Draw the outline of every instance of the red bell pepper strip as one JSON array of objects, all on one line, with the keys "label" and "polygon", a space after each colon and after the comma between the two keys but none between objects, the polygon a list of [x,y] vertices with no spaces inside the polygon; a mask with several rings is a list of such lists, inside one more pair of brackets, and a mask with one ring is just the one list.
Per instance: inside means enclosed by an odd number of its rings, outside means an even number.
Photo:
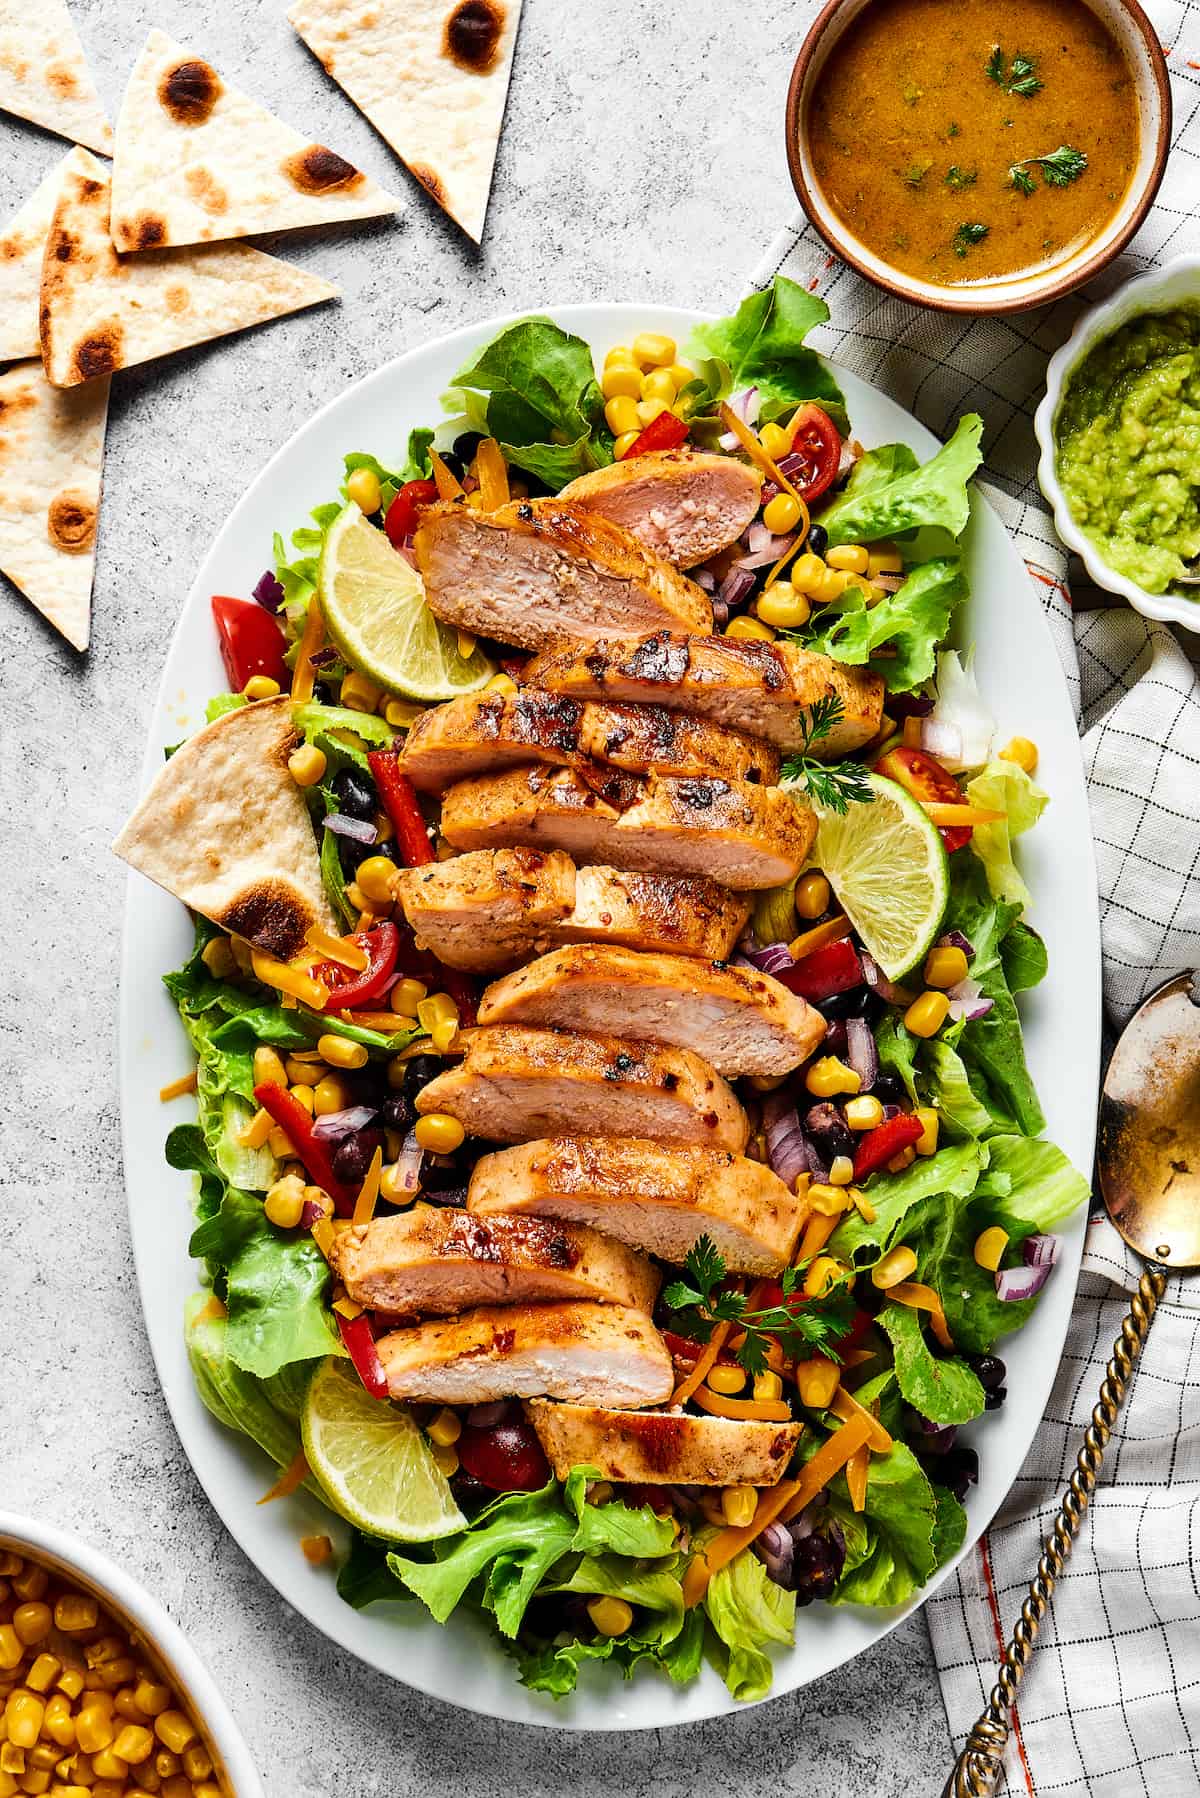
[{"label": "red bell pepper strip", "polygon": [[925,1128],[920,1119],[908,1114],[902,1114],[878,1126],[860,1139],[854,1159],[853,1177],[855,1181],[863,1180],[921,1138]]},{"label": "red bell pepper strip", "polygon": [[367,969],[355,972],[334,961],[323,962],[314,971],[314,977],[330,989],[322,1010],[343,1011],[361,1007],[381,996],[394,970],[399,952],[400,934],[395,924],[385,921],[368,931],[355,934],[351,940],[369,956]]},{"label": "red bell pepper strip", "polygon": [[385,532],[393,547],[399,548],[406,538],[411,536],[417,525],[417,515],[420,508],[433,502],[437,497],[436,485],[432,479],[419,479],[404,483],[398,491],[387,511],[384,522]]},{"label": "red bell pepper strip", "polygon": [[462,974],[439,963],[437,978],[442,989],[454,1000],[458,1013],[459,1027],[466,1028],[474,1025],[477,1017],[477,995],[473,983]]},{"label": "red bell pepper strip", "polygon": [[376,1346],[369,1318],[364,1312],[350,1320],[339,1312],[335,1312],[340,1336],[355,1369],[365,1389],[375,1399],[387,1399],[389,1394],[385,1373]]},{"label": "red bell pepper strip", "polygon": [[814,951],[774,976],[789,990],[812,1003],[819,1003],[839,993],[854,989],[863,983],[864,975],[858,952],[850,941],[844,938]]},{"label": "red bell pepper strip", "polygon": [[223,595],[213,595],[211,603],[222,659],[231,690],[240,693],[249,679],[256,675],[264,675],[276,681],[283,690],[290,686],[291,675],[284,661],[285,641],[279,626],[272,615],[258,604]]},{"label": "red bell pepper strip", "polygon": [[689,433],[688,425],[669,411],[663,411],[640,433],[626,453],[624,460],[646,453],[664,451],[678,448],[687,440]]},{"label": "red bell pepper strip", "polygon": [[[695,1365],[703,1352],[705,1345],[671,1330],[663,1329],[660,1333],[674,1361],[690,1367]],[[726,1348],[721,1348],[716,1356],[717,1363],[724,1365],[737,1365],[736,1356]]]},{"label": "red bell pepper strip", "polygon": [[398,755],[391,750],[373,750],[368,753],[368,762],[384,808],[393,828],[397,845],[405,866],[416,867],[432,863],[435,858],[415,791],[408,777],[401,772]]},{"label": "red bell pepper strip", "polygon": [[315,1136],[312,1119],[301,1103],[284,1087],[273,1083],[263,1083],[254,1087],[254,1098],[285,1131],[295,1151],[313,1182],[327,1192],[340,1216],[352,1216],[357,1193],[335,1176],[329,1152],[324,1142]]}]

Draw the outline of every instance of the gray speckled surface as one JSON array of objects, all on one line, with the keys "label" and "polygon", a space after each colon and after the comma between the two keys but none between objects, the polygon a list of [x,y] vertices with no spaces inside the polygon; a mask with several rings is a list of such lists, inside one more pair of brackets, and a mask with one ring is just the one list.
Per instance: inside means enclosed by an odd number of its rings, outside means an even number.
[{"label": "gray speckled surface", "polygon": [[[156,7],[71,0],[104,97],[115,118],[125,76],[151,23],[209,54],[226,75],[367,169],[404,202],[395,224],[289,240],[281,252],[341,284],[343,302],[118,378],[110,420],[91,654],[80,659],[0,580],[8,823],[0,994],[4,1127],[0,1158],[5,1223],[0,1342],[0,1505],[49,1517],[105,1547],[164,1598],[217,1677],[256,1753],[272,1798],[363,1798],[445,1788],[462,1793],[701,1794],[802,1793],[808,1798],[877,1798],[940,1787],[948,1737],[923,1620],[914,1618],[854,1666],[803,1693],[737,1718],[662,1735],[551,1737],[453,1712],[387,1682],[324,1642],[267,1586],[225,1534],[184,1459],[163,1404],[143,1331],[129,1245],[119,1154],[114,1002],[124,874],[106,847],[135,794],[144,730],[175,613],[201,552],[263,461],[321,403],[385,358],[477,316],[557,299],[634,298],[724,306],[792,204],[782,147],[781,106],[800,27],[787,0],[527,0],[485,249],[476,254],[430,204],[291,33],[282,0],[162,0]],[[64,147],[33,128],[0,120],[0,217],[13,210]]]}]

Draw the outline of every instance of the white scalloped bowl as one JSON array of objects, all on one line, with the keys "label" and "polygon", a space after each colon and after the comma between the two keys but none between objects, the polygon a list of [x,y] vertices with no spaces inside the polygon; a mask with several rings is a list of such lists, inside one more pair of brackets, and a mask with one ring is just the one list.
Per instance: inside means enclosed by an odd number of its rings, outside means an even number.
[{"label": "white scalloped bowl", "polygon": [[1165,311],[1186,302],[1200,306],[1200,256],[1184,256],[1129,281],[1108,298],[1082,315],[1068,341],[1055,353],[1048,364],[1046,392],[1035,413],[1034,428],[1041,453],[1037,473],[1042,492],[1051,505],[1056,529],[1064,544],[1079,555],[1093,583],[1126,599],[1139,613],[1159,621],[1176,623],[1200,633],[1200,587],[1195,600],[1178,594],[1152,594],[1105,563],[1095,543],[1078,527],[1057,476],[1055,464],[1055,423],[1070,375],[1095,345],[1137,316]]}]

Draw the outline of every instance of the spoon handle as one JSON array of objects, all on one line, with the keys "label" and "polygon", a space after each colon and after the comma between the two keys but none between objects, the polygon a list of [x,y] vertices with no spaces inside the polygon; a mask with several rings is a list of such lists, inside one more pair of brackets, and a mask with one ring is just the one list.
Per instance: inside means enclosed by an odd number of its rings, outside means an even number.
[{"label": "spoon handle", "polygon": [[1133,1368],[1143,1347],[1166,1284],[1167,1269],[1150,1262],[1142,1276],[1109,1361],[1098,1401],[1052,1529],[1046,1538],[1036,1574],[1003,1658],[985,1710],[976,1722],[943,1790],[942,1798],[988,1798],[998,1777],[1009,1733],[1009,1714],[1033,1651],[1038,1631],[1094,1490],[1106,1447],[1112,1434]]}]

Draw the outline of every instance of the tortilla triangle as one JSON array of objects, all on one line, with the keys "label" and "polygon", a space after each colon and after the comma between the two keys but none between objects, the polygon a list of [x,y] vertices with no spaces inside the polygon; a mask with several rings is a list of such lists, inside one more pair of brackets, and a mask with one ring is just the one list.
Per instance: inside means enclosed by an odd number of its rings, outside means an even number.
[{"label": "tortilla triangle", "polygon": [[14,360],[39,356],[38,306],[44,247],[68,157],[61,160],[54,166],[0,233],[0,360]]},{"label": "tortilla triangle", "polygon": [[113,134],[89,70],[83,49],[64,0],[0,0],[0,108],[72,141],[111,155]]},{"label": "tortilla triangle", "polygon": [[332,77],[406,163],[413,175],[474,241],[481,241],[511,70],[522,0],[383,0],[365,7],[362,0],[296,0],[287,17]]},{"label": "tortilla triangle", "polygon": [[186,245],[392,214],[398,203],[342,157],[307,138],[226,81],[210,64],[158,31],[152,31],[132,73],[118,118],[112,185],[111,229],[114,246],[121,252]]},{"label": "tortilla triangle", "polygon": [[288,768],[288,756],[300,740],[292,722],[290,697],[282,695],[229,711],[185,742],[168,760],[113,845],[115,853],[194,910],[274,956],[287,961],[300,953],[312,925],[338,929],[321,881],[319,858],[308,807]]},{"label": "tortilla triangle", "polygon": [[90,632],[90,613],[109,382],[101,378],[74,392],[63,392],[47,383],[40,362],[25,362],[0,374],[0,569],[77,650],[87,649]]},{"label": "tortilla triangle", "polygon": [[66,387],[237,331],[334,297],[338,291],[330,283],[245,245],[214,245],[117,257],[109,235],[109,180],[106,170],[84,150],[76,149],[68,160],[46,246],[41,293],[41,347],[47,375],[55,385]]}]

